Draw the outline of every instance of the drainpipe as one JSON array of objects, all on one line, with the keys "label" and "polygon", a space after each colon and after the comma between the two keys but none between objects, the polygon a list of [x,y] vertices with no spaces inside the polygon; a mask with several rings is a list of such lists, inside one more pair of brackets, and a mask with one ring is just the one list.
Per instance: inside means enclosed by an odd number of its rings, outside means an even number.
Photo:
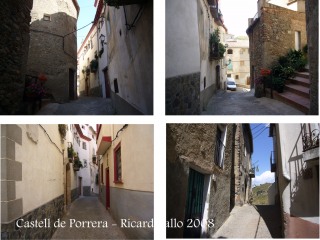
[{"label": "drainpipe", "polygon": [[278,124],[278,137],[277,139],[279,140],[280,150],[279,154],[281,158],[282,172],[282,174],[287,181],[291,181],[291,178],[289,173],[287,169],[286,162],[287,159],[286,154],[286,144],[285,142],[281,142],[280,136],[281,136],[280,132],[282,132],[280,126],[280,124]]}]

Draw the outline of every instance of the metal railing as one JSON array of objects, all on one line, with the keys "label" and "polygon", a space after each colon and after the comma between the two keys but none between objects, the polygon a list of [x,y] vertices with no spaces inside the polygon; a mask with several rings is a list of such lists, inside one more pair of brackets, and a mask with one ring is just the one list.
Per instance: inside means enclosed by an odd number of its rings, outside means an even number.
[{"label": "metal railing", "polygon": [[311,149],[319,147],[319,129],[316,129],[311,126],[311,124],[301,124],[302,136],[303,150],[304,152]]}]

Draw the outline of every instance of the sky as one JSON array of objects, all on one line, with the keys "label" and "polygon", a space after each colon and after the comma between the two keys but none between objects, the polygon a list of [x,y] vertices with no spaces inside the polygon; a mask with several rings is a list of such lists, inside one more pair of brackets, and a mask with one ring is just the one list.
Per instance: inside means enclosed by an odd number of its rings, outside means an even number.
[{"label": "sky", "polygon": [[243,1],[235,0],[220,0],[219,2],[219,6],[223,15],[224,21],[225,26],[227,27],[228,31],[229,34],[233,34],[236,36],[247,36],[246,31],[248,27],[248,18],[253,18],[254,16],[257,12],[257,0],[247,0]]},{"label": "sky", "polygon": [[[78,3],[80,7],[80,12],[77,23],[77,29],[79,29],[87,25],[94,20],[96,9],[94,6],[94,0],[78,0]],[[79,49],[83,40],[84,40],[92,25],[91,23],[90,25],[81,30],[80,29],[77,33],[77,49]]]},{"label": "sky", "polygon": [[253,137],[253,147],[254,151],[252,157],[252,163],[259,168],[258,172],[256,171],[255,177],[252,182],[253,185],[259,185],[266,182],[270,183],[274,182],[274,173],[271,173],[270,168],[270,155],[273,148],[272,138],[269,135],[269,124],[262,123],[264,124],[250,124]]}]

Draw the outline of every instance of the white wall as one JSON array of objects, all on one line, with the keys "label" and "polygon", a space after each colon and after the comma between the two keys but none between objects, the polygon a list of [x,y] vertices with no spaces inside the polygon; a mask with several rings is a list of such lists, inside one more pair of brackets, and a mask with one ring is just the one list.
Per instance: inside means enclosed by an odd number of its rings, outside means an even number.
[{"label": "white wall", "polygon": [[174,77],[175,76],[193,73],[200,72],[200,53],[197,9],[197,1],[193,0],[176,1],[170,0],[166,0],[166,71],[166,78]]},{"label": "white wall", "polygon": [[[16,161],[21,162],[22,164],[22,181],[16,181],[16,199],[23,198],[23,212],[24,214],[64,194],[63,183],[63,156],[61,152],[64,147],[64,143],[61,140],[58,130],[58,125],[42,125],[54,143],[56,143],[57,147],[52,143],[42,128],[38,125],[19,125],[22,130],[22,145],[16,144],[15,147]],[[30,133],[29,138],[27,132]]]}]

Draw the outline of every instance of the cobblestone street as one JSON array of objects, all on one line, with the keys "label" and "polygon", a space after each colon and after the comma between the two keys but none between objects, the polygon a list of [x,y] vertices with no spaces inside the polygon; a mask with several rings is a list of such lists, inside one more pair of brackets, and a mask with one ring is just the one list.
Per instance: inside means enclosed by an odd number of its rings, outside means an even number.
[{"label": "cobblestone street", "polygon": [[238,87],[236,92],[220,90],[210,99],[206,109],[207,110],[202,112],[202,115],[303,115],[305,114],[279,101],[265,97],[261,98],[254,98],[254,91],[248,91],[245,89]]},{"label": "cobblestone street", "polygon": [[213,238],[281,238],[281,227],[280,216],[274,216],[277,212],[274,206],[267,205],[265,206],[253,206],[245,204],[241,207],[237,206],[233,208],[228,219],[214,235]]},{"label": "cobblestone street", "polygon": [[81,97],[74,101],[67,103],[62,104],[56,103],[50,103],[41,108],[37,115],[110,115],[114,114],[114,110],[112,106],[112,103],[110,99],[95,97]]},{"label": "cobblestone street", "polygon": [[[109,213],[99,201],[97,197],[80,197],[73,202],[70,207],[67,213],[61,220],[67,223],[65,228],[58,228],[51,239],[122,239],[126,238],[125,234],[124,234],[119,226],[115,225],[114,226],[115,222]],[[84,221],[107,221],[108,226],[107,228],[99,227],[75,227]],[[75,220],[80,222],[75,222],[71,228],[70,223]]]}]

